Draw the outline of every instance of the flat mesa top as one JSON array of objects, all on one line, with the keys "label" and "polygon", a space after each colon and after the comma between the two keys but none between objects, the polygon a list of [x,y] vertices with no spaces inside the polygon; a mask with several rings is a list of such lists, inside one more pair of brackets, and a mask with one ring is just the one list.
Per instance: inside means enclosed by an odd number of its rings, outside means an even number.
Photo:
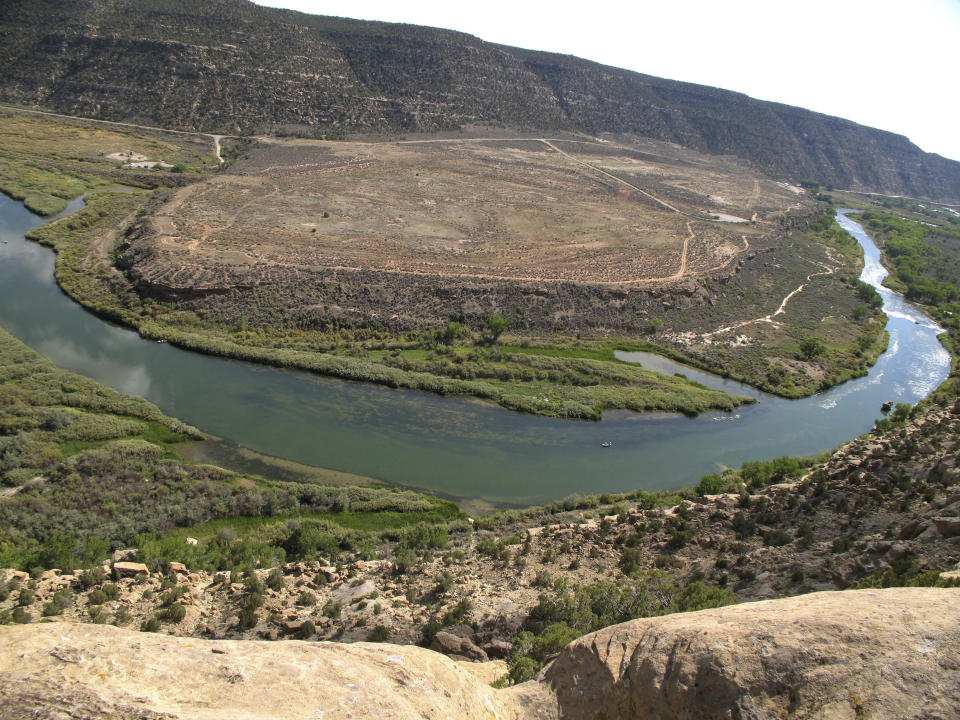
[{"label": "flat mesa top", "polygon": [[765,230],[765,220],[801,207],[795,190],[762,177],[731,162],[661,144],[542,138],[373,142],[269,141],[252,150],[228,171],[179,190],[152,218],[166,266],[192,269],[184,275],[193,287],[208,286],[228,268],[231,276],[266,273],[279,268],[371,270],[431,276],[504,280],[620,284],[658,284],[701,275],[727,266],[750,245],[750,237]]}]

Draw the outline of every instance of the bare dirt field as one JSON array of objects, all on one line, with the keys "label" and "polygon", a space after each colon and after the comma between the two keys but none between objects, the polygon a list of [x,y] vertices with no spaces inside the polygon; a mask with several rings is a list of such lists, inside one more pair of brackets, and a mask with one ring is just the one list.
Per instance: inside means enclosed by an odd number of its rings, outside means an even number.
[{"label": "bare dirt field", "polygon": [[[138,268],[144,281],[173,290],[204,290],[294,280],[302,271],[361,270],[449,278],[651,286],[721,271],[750,246],[750,238],[769,233],[776,218],[802,209],[792,191],[723,159],[709,158],[662,144],[530,139],[408,141],[376,143],[273,141],[262,143],[228,171],[177,191],[153,216],[153,261]],[[711,216],[721,210],[727,215],[760,220],[754,224],[719,222]]]}]

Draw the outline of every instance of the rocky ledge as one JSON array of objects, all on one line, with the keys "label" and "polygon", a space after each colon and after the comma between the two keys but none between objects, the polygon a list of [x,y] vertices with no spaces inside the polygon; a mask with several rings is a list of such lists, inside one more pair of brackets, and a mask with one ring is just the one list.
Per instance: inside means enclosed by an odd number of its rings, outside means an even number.
[{"label": "rocky ledge", "polygon": [[314,718],[329,720],[354,717],[547,719],[688,718],[818,718],[822,719],[947,718],[960,715],[960,589],[900,588],[896,589],[829,592],[629,622],[588,635],[570,644],[536,680],[503,690],[491,689],[478,664],[460,663],[423,648],[367,643],[289,642],[281,645],[257,641],[202,640],[132,632],[108,626],[56,623],[7,628],[0,630],[0,718],[189,718],[198,720],[229,718]]}]

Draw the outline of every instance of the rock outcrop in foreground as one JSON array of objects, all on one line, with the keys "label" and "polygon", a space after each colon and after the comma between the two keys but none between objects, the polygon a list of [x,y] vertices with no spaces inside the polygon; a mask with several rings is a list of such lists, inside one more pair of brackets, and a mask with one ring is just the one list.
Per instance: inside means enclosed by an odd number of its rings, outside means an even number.
[{"label": "rock outcrop in foreground", "polygon": [[539,719],[648,718],[954,718],[960,714],[960,589],[902,588],[823,593],[629,622],[584,637],[571,644],[537,680],[506,690],[491,689],[473,664],[458,663],[432,651],[410,646],[297,642],[210,641],[131,632],[108,626],[49,623],[0,630],[0,718],[252,718],[459,718]]}]

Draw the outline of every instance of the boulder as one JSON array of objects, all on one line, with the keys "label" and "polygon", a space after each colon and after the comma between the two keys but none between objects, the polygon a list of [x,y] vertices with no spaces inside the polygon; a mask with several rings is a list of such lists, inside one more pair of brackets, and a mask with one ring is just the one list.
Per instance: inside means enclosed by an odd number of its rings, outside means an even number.
[{"label": "boulder", "polygon": [[188,573],[187,568],[182,563],[176,562],[169,562],[168,565],[170,571],[174,573],[187,575]]},{"label": "boulder", "polygon": [[446,655],[461,657],[471,660],[480,661],[486,661],[489,659],[486,653],[480,648],[475,645],[472,640],[458,636],[448,632],[440,631],[435,636],[430,648]]},{"label": "boulder", "polygon": [[136,560],[137,552],[137,548],[128,548],[126,549],[119,549],[113,552],[111,556],[111,562],[115,563],[120,562],[131,562]]},{"label": "boulder", "polygon": [[937,532],[944,537],[953,537],[960,536],[960,517],[935,517],[933,522]]},{"label": "boulder", "polygon": [[908,523],[901,528],[897,536],[897,540],[909,540],[914,538],[921,532],[925,525],[920,520],[915,520]]},{"label": "boulder", "polygon": [[198,540],[196,538],[190,537],[186,537],[185,540],[185,544],[187,545],[194,546],[198,544]]},{"label": "boulder", "polygon": [[461,638],[467,639],[475,642],[475,633],[473,627],[466,624],[462,623],[456,625],[445,627],[443,631]]},{"label": "boulder", "polygon": [[289,634],[293,634],[297,633],[300,629],[302,625],[302,621],[298,619],[289,619],[282,622],[282,628],[285,633]]},{"label": "boulder", "polygon": [[134,562],[113,562],[112,567],[113,575],[115,579],[126,578],[124,577],[149,576],[150,574],[148,569],[145,564]]},{"label": "boulder", "polygon": [[336,567],[327,565],[320,565],[316,571],[324,576],[329,583],[339,579],[340,575]]},{"label": "boulder", "polygon": [[392,720],[516,720],[528,717],[497,691],[477,679],[461,664],[425,648],[364,643],[342,644],[288,640],[281,643],[184,638],[126,630],[106,625],[37,623],[5,628],[0,634],[0,719],[60,720],[64,718],[196,720],[282,720],[363,718],[388,718]]},{"label": "boulder", "polygon": [[897,560],[909,554],[910,549],[907,545],[900,543],[896,543],[891,546],[885,557],[892,562]]},{"label": "boulder", "polygon": [[494,639],[484,644],[482,648],[489,658],[494,659],[508,659],[512,651],[512,644],[506,640]]},{"label": "boulder", "polygon": [[344,585],[331,594],[332,600],[346,604],[350,603],[356,599],[370,595],[377,591],[377,587],[375,583],[369,580],[367,580],[357,585]]},{"label": "boulder", "polygon": [[869,718],[873,719],[960,717],[960,591],[923,588],[828,592],[629,622],[575,640],[541,676],[557,696],[558,717],[585,720],[640,718],[717,720],[731,718]]}]

